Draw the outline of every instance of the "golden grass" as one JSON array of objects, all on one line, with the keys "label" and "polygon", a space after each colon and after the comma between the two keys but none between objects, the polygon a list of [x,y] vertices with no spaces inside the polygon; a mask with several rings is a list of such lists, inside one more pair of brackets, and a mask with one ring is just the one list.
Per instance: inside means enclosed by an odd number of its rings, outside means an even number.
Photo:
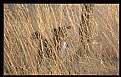
[{"label": "golden grass", "polygon": [[[119,4],[95,4],[92,11],[94,12],[90,13],[90,17],[88,20],[88,17],[84,16],[84,20],[82,19],[82,15],[88,14],[88,13],[85,9],[83,4],[4,4],[4,75],[53,75],[57,74],[62,75],[75,75],[73,74],[79,75],[94,74],[101,75],[105,74],[112,75],[119,75]],[[71,26],[70,30],[66,28],[64,29],[67,33],[66,39],[67,45],[67,51],[66,58],[60,58],[58,54],[59,54],[59,51],[55,45],[54,47],[54,42],[53,37],[54,37],[53,32],[54,28],[63,27],[65,26],[67,27]],[[43,56],[43,58],[39,55],[45,55],[47,54],[44,48],[43,44],[42,39],[39,39],[33,38],[32,34],[36,32],[39,32],[42,36],[42,37],[48,41],[47,45],[50,45],[46,48],[51,50],[51,56],[49,57]],[[79,35],[79,27],[82,34]],[[91,41],[86,41],[89,39]],[[84,24],[81,22],[85,22]],[[87,30],[86,32],[84,31]]]}]

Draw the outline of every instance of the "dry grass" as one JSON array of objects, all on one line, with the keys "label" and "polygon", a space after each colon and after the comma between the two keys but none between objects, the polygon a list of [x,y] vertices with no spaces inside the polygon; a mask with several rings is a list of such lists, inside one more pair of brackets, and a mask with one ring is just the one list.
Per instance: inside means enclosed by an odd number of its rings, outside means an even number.
[{"label": "dry grass", "polygon": [[[115,75],[119,75],[119,5],[117,4],[94,4],[94,6],[92,10],[94,12],[90,13],[86,11],[85,12],[86,9],[83,4],[48,4],[4,4],[4,75],[49,75],[53,75],[57,74],[62,75],[72,75],[76,74],[80,75],[93,74],[104,75],[102,74]],[[59,44],[56,38],[56,40],[53,39],[54,35],[54,28],[58,29],[58,27],[64,27],[64,26],[68,27],[71,26],[70,30],[66,28],[61,30],[63,31],[65,30],[67,35],[66,38],[67,47],[66,50],[67,52],[65,56],[67,58],[60,58],[59,53],[61,51],[56,49],[58,48],[54,44],[55,40],[59,46],[62,40],[59,40]],[[39,32],[42,37],[42,39],[39,35],[39,37],[41,39],[33,38],[32,34],[36,32]],[[43,39],[47,40],[47,46],[46,48],[44,44],[42,44]],[[85,14],[89,13],[90,17],[88,18]],[[57,34],[62,38],[61,34]],[[50,54],[48,58],[46,54]],[[48,53],[45,52],[48,51]],[[91,7],[90,5],[89,8]],[[81,16],[83,15],[84,17]],[[48,50],[45,49],[50,49]]]}]

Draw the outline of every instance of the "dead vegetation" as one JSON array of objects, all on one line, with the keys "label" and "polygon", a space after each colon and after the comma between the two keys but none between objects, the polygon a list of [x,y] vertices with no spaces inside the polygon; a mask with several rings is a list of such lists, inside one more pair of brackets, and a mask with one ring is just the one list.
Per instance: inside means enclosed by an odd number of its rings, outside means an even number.
[{"label": "dead vegetation", "polygon": [[[49,75],[47,74],[52,75],[58,74],[65,75],[72,75],[74,74],[79,75],[92,74],[101,75],[105,74],[112,75],[119,75],[119,5],[117,4],[4,4],[4,75]],[[66,50],[61,49],[64,47],[66,47]],[[64,57],[59,56],[63,53]],[[64,46],[63,47],[64,41],[66,45]]]}]

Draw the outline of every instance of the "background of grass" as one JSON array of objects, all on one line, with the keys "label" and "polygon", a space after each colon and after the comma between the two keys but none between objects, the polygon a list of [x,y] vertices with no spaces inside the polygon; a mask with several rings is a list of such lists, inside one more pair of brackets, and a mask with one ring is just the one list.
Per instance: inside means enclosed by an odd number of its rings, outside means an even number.
[{"label": "background of grass", "polygon": [[[33,75],[54,74],[71,74],[69,75],[76,74],[82,75],[89,74],[104,74],[119,75],[119,4],[94,4],[93,13],[91,14],[91,18],[89,22],[91,23],[90,31],[89,32],[91,36],[90,37],[91,41],[90,42],[84,41],[86,40],[85,36],[82,36],[84,39],[83,38],[84,43],[83,44],[80,40],[81,36],[78,34],[79,32],[80,23],[82,22],[83,4],[4,4],[4,75]],[[52,30],[58,27],[59,26],[61,27],[66,26],[71,26],[71,29],[67,30],[68,37],[67,42],[68,45],[67,50],[67,58],[63,60],[58,58],[58,60],[55,60],[48,58],[41,59],[37,51],[38,49],[38,40],[34,39],[32,39],[32,33],[38,31],[47,39],[52,46],[52,49],[54,53],[58,53],[56,49],[53,45],[53,34]],[[83,47],[85,46],[86,48]]]}]

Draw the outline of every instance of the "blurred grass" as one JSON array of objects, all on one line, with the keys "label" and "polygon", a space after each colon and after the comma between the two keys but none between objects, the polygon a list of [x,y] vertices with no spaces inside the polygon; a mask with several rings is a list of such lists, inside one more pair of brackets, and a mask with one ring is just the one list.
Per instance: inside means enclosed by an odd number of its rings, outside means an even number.
[{"label": "blurred grass", "polygon": [[[76,74],[82,75],[89,74],[96,74],[101,75],[105,74],[112,75],[119,75],[119,5],[117,4],[94,4],[93,11],[92,13],[87,12],[85,6],[86,5],[80,4],[4,4],[4,75],[42,75],[53,74],[51,75],[60,74],[65,75],[65,74],[69,75]],[[54,45],[53,37],[53,32],[54,28],[63,27],[65,26],[67,27],[71,25],[71,29],[66,29],[67,34],[68,36],[66,41],[68,45],[66,59],[60,59],[58,55],[58,51]],[[38,49],[39,44],[40,44],[37,39],[32,39],[32,33],[34,33],[35,32],[40,32],[43,37],[47,39],[48,43],[51,47],[49,47],[52,51],[52,58],[54,53],[56,57],[56,59],[45,57],[43,59],[39,56]],[[85,14],[90,14],[89,20],[88,18]],[[84,15],[84,19],[83,21],[82,15]],[[89,39],[91,41],[86,41]],[[84,21],[84,24],[81,23]],[[81,32],[80,36],[79,32]]]}]

